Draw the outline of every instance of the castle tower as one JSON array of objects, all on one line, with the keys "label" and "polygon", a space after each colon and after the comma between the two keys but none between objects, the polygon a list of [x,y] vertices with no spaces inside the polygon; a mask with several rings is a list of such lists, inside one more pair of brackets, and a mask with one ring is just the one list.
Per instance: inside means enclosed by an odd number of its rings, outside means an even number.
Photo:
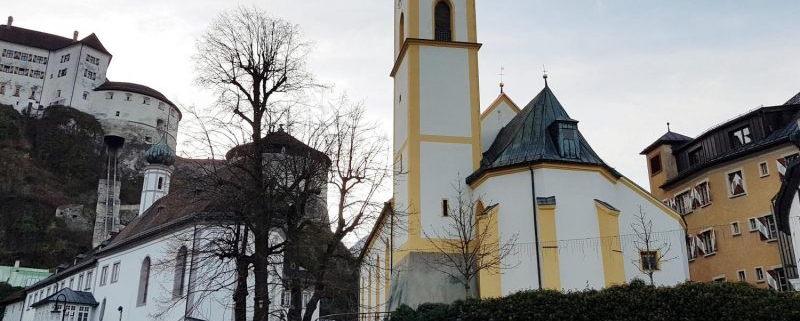
[{"label": "castle tower", "polygon": [[145,158],[149,165],[145,168],[141,198],[140,202],[139,215],[141,215],[153,204],[161,198],[167,195],[169,191],[169,187],[172,170],[170,167],[175,161],[175,155],[169,146],[166,139],[161,139],[158,143],[151,146],[146,153]]},{"label": "castle tower", "polygon": [[[481,156],[478,66],[478,54],[481,44],[477,43],[475,9],[475,0],[395,0],[395,63],[391,75],[394,80],[394,209],[398,214],[398,224],[407,225],[407,231],[392,236],[391,255],[391,266],[414,265],[414,271],[397,277],[392,276],[392,291],[403,291],[403,298],[414,302],[390,302],[390,307],[402,303],[449,301],[463,295],[463,290],[439,289],[433,291],[422,285],[433,277],[440,277],[441,273],[418,268],[427,255],[434,255],[426,236],[449,224],[446,215],[449,204],[456,204],[454,184],[464,184],[465,178],[478,169]],[[384,298],[375,299],[381,302],[394,301],[393,295],[385,291]],[[447,284],[446,281],[426,284]]]}]

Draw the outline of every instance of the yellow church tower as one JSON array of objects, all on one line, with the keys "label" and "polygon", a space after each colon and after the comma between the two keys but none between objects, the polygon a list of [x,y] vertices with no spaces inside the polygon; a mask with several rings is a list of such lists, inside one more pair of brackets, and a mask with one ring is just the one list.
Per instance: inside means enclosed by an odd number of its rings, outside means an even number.
[{"label": "yellow church tower", "polygon": [[394,148],[395,165],[394,186],[394,206],[397,223],[403,226],[403,231],[391,236],[392,252],[389,264],[396,266],[413,266],[417,274],[397,273],[390,284],[399,292],[414,291],[401,296],[406,299],[384,298],[404,303],[436,301],[460,294],[456,284],[452,296],[447,288],[431,291],[424,286],[432,278],[442,278],[441,273],[421,271],[423,255],[431,255],[430,243],[425,236],[447,225],[446,211],[455,193],[453,184],[463,184],[465,178],[480,167],[481,149],[478,67],[478,52],[481,46],[477,41],[476,31],[475,0],[395,0],[395,63],[391,75],[394,80]]}]

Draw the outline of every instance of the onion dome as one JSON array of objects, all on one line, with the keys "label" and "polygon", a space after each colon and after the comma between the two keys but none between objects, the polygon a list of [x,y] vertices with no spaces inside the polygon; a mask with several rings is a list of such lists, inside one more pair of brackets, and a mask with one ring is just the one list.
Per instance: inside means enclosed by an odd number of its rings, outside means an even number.
[{"label": "onion dome", "polygon": [[175,155],[174,151],[170,148],[165,139],[161,139],[158,143],[154,144],[146,151],[145,158],[148,163],[153,164],[159,164],[168,166],[171,165],[175,162]]}]

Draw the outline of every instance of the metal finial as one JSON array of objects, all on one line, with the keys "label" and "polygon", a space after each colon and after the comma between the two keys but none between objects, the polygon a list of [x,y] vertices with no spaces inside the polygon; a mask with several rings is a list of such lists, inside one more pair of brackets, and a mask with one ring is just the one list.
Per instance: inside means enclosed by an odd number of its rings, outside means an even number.
[{"label": "metal finial", "polygon": [[545,86],[547,87],[548,85],[547,81],[548,77],[547,71],[544,65],[543,66],[543,78],[545,82]]},{"label": "metal finial", "polygon": [[500,90],[501,94],[504,93],[504,85],[505,87],[504,80],[504,68],[505,67],[501,66],[501,71],[499,75],[500,77]]},{"label": "metal finial", "polygon": [[669,121],[668,123],[667,121],[667,126],[668,132],[671,132],[670,125]]}]

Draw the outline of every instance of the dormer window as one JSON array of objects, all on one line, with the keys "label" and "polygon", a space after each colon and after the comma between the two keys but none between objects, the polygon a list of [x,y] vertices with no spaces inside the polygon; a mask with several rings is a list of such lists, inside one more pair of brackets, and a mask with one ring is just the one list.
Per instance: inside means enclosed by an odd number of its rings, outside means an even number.
[{"label": "dormer window", "polygon": [[444,1],[439,1],[435,7],[435,12],[434,16],[435,22],[435,40],[440,41],[452,41],[452,9],[448,2],[443,0]]},{"label": "dormer window", "polygon": [[114,93],[112,92],[107,92],[105,95],[106,99],[108,100],[112,100],[114,96]]},{"label": "dormer window", "polygon": [[737,148],[746,145],[752,142],[751,133],[749,126],[745,126],[729,133],[729,137],[731,141],[731,148]]},{"label": "dormer window", "polygon": [[691,166],[695,166],[703,162],[704,157],[703,153],[703,149],[702,147],[698,147],[693,150],[692,150],[688,153],[689,165]]},{"label": "dormer window", "polygon": [[575,159],[580,158],[580,144],[577,126],[578,121],[572,120],[555,120],[550,126],[551,137],[553,138],[555,145],[559,152],[561,157],[566,158]]}]

